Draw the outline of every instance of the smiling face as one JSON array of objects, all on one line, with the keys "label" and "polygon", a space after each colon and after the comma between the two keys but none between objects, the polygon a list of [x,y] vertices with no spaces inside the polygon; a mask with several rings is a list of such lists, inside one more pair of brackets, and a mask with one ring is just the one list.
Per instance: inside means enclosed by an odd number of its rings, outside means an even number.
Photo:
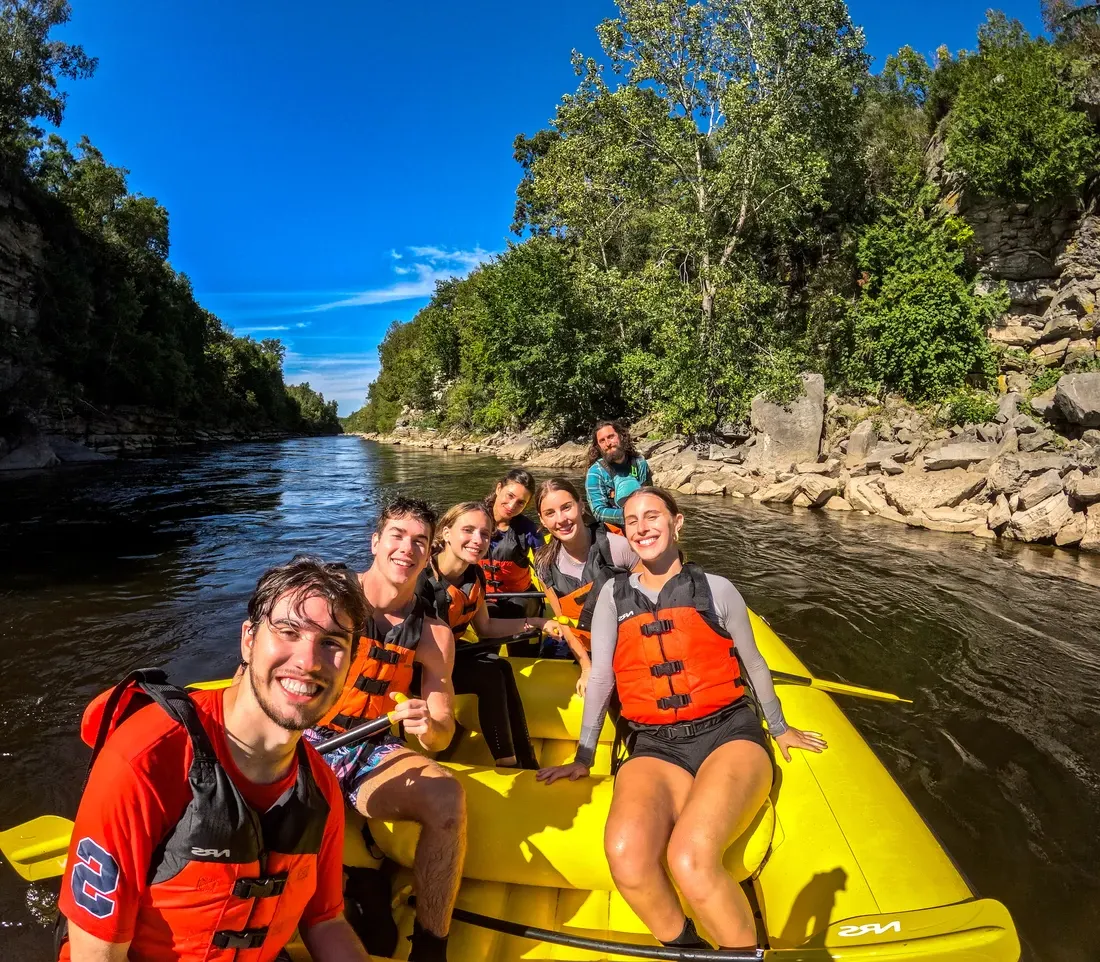
[{"label": "smiling face", "polygon": [[550,491],[543,497],[539,507],[540,520],[553,537],[561,541],[570,542],[576,535],[582,525],[582,509],[577,500],[567,490]]},{"label": "smiling face", "polygon": [[372,535],[371,549],[374,557],[372,568],[393,585],[401,586],[416,579],[428,561],[432,531],[428,524],[412,516],[407,516],[388,520],[383,530]]},{"label": "smiling face", "polygon": [[288,592],[276,601],[269,616],[256,625],[246,620],[242,627],[242,658],[247,664],[247,678],[256,701],[268,718],[281,728],[291,731],[301,731],[316,725],[339,697],[351,662],[353,631],[351,620],[344,612],[333,613],[328,600],[318,595],[300,598],[293,592]]},{"label": "smiling face", "polygon": [[442,529],[441,536],[447,550],[456,557],[470,564],[477,563],[484,555],[488,549],[491,536],[491,524],[487,513],[482,510],[471,510],[459,515],[453,524]]},{"label": "smiling face", "polygon": [[517,482],[510,482],[506,484],[498,483],[493,504],[494,520],[498,522],[509,521],[522,514],[531,498],[531,491],[523,485]]},{"label": "smiling face", "polygon": [[678,551],[676,540],[684,519],[681,514],[672,515],[668,507],[660,497],[652,494],[636,494],[628,500],[624,508],[625,535],[634,551],[644,563],[657,561],[668,555],[675,555]]},{"label": "smiling face", "polygon": [[607,425],[599,429],[596,436],[596,442],[604,458],[610,462],[619,463],[625,458],[625,452],[620,434],[612,425]]}]

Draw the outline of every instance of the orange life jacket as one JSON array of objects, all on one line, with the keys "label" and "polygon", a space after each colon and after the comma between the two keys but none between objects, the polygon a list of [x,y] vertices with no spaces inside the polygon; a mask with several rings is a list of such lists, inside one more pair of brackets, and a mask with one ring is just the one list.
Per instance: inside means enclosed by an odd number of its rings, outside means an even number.
[{"label": "orange life jacket", "polygon": [[399,693],[407,695],[413,678],[415,653],[423,632],[424,608],[420,597],[414,597],[412,609],[403,621],[393,626],[383,635],[374,617],[368,620],[366,634],[359,639],[357,654],[349,670],[347,681],[335,705],[317,725],[339,732],[345,731],[364,721],[380,717],[397,707],[392,695]]},{"label": "orange life jacket", "polygon": [[[178,823],[156,849],[139,907],[129,957],[137,962],[153,962],[142,950],[143,945],[163,945],[165,929],[172,933],[175,959],[185,962],[235,962],[243,949],[256,962],[274,961],[291,938],[316,887],[317,860],[330,807],[317,783],[324,761],[303,742],[299,743],[297,783],[269,811],[261,813],[250,808],[222,765],[187,692],[168,683],[163,671],[139,671],[93,701],[83,717],[82,736],[93,748],[93,763],[114,730],[134,712],[154,702],[186,730],[191,740],[193,758],[188,775],[192,798]],[[99,893],[111,890],[111,880],[102,878],[115,861],[88,837],[77,845],[78,866],[71,867],[70,882],[79,905],[96,915],[98,899],[105,913],[111,900]]]},{"label": "orange life jacket", "polygon": [[746,694],[740,662],[731,636],[720,625],[714,610],[712,594],[704,572],[694,563],[686,563],[681,571],[664,585],[655,604],[630,583],[629,572],[615,576],[614,596],[619,622],[613,669],[623,717],[642,725],[661,725],[700,719],[733,704]]},{"label": "orange life jacket", "polygon": [[448,624],[457,640],[473,619],[485,595],[485,575],[478,564],[470,564],[463,573],[459,584],[455,585],[436,571],[434,564],[429,564],[421,574],[417,592],[427,608],[439,619]]},{"label": "orange life jacket", "polygon": [[608,579],[625,570],[614,564],[608,533],[609,527],[598,523],[589,526],[592,541],[580,579],[563,573],[554,563],[545,572],[540,569],[540,579],[557,594],[562,615],[576,623],[573,632],[586,647],[591,648],[591,622],[593,610],[601,589]]},{"label": "orange life jacket", "polygon": [[512,520],[507,530],[503,531],[491,546],[487,557],[479,562],[486,576],[486,590],[489,595],[501,592],[524,592],[532,589],[532,579],[527,547],[523,536],[529,531],[537,530],[529,519],[520,516]]}]

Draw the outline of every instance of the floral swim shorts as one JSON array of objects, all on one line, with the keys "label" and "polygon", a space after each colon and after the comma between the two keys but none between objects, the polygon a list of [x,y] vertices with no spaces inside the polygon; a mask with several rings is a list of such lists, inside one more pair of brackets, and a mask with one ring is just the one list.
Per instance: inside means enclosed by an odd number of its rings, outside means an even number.
[{"label": "floral swim shorts", "polygon": [[[383,761],[386,757],[407,748],[404,740],[388,732],[349,746],[339,748],[322,756],[333,771],[344,795],[354,809],[360,786]],[[327,729],[315,728],[304,731],[304,738],[314,747],[339,733]]]}]

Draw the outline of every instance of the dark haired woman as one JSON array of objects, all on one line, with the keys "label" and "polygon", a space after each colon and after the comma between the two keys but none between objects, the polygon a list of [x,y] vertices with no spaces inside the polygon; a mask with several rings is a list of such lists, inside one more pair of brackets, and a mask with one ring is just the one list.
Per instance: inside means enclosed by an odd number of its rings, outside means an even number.
[{"label": "dark haired woman", "polygon": [[[624,501],[626,538],[641,560],[637,571],[609,579],[600,591],[592,619],[592,671],[587,690],[580,742],[575,763],[541,770],[538,777],[545,782],[587,776],[613,689],[618,692],[622,716],[632,729],[630,757],[619,770],[605,832],[605,852],[619,892],[659,941],[674,947],[707,947],[683,913],[673,880],[694,913],[722,948],[756,948],[756,931],[752,909],[740,887],[725,871],[721,860],[730,841],[746,831],[767,797],[774,777],[769,732],[788,761],[791,747],[818,752],[827,747],[820,735],[788,727],[765,662],[757,649],[744,600],[730,582],[683,561],[677,546],[683,519],[672,496],[656,488],[641,488]],[[753,703],[753,692],[768,722],[769,734],[764,731]]]},{"label": "dark haired woman", "polygon": [[588,456],[589,466],[585,484],[586,496],[593,515],[600,522],[621,527],[623,523],[622,505],[626,497],[638,488],[649,484],[649,469],[646,460],[636,451],[627,428],[620,421],[606,420],[598,423],[593,434]]},{"label": "dark haired woman", "polygon": [[493,520],[483,502],[464,502],[451,507],[438,522],[430,563],[421,574],[417,592],[435,615],[450,626],[456,640],[453,678],[456,694],[477,694],[480,727],[497,765],[504,767],[536,768],[537,762],[528,734],[525,716],[511,665],[495,653],[464,644],[460,636],[471,626],[480,640],[518,635],[535,627],[558,639],[564,637],[564,626],[542,617],[516,618],[493,618],[487,609],[484,576],[479,563],[490,543]]},{"label": "dark haired woman", "polygon": [[[543,608],[541,599],[493,599],[493,594],[527,592],[535,590],[532,578],[534,553],[543,543],[536,525],[523,514],[534,492],[535,482],[529,471],[513,468],[497,483],[485,502],[494,524],[487,555],[479,562],[485,574],[490,614],[495,617],[514,618],[537,615]],[[538,644],[510,645],[509,652],[514,655],[538,655]]]},{"label": "dark haired woman", "polygon": [[604,581],[620,572],[632,570],[638,560],[626,539],[587,516],[582,498],[574,485],[564,478],[549,478],[538,486],[535,501],[541,523],[552,539],[539,549],[535,557],[537,573],[546,590],[547,602],[555,613],[568,619],[570,624],[565,640],[582,669],[576,690],[583,696],[590,672],[590,626],[592,609]]}]

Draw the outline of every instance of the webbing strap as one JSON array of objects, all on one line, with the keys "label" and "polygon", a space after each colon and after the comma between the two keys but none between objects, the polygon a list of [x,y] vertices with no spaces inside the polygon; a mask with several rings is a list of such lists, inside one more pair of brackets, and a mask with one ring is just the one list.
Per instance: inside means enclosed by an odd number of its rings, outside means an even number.
[{"label": "webbing strap", "polygon": [[361,676],[355,683],[356,688],[368,694],[375,695],[380,695],[384,694],[388,691],[389,681],[380,679],[373,679]]},{"label": "webbing strap", "polygon": [[215,932],[212,941],[214,947],[225,949],[252,949],[262,947],[268,931],[267,927],[238,930],[222,930]]},{"label": "webbing strap", "polygon": [[368,657],[387,664],[394,665],[399,663],[401,659],[401,653],[376,646],[374,646],[369,650]]},{"label": "webbing strap", "polygon": [[257,878],[240,878],[234,884],[233,893],[235,897],[246,899],[259,899],[280,896],[285,889],[288,874],[284,872],[269,876]]},{"label": "webbing strap", "polygon": [[640,630],[643,635],[649,637],[670,632],[673,627],[673,623],[671,619],[659,619],[648,623],[642,626]]}]

